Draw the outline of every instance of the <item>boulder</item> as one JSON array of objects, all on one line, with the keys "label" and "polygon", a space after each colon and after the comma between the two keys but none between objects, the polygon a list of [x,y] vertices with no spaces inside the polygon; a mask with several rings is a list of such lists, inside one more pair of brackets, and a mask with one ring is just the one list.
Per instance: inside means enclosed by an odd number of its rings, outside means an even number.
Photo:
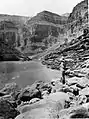
[{"label": "boulder", "polygon": [[81,78],[78,82],[78,84],[82,86],[82,87],[86,87],[88,85],[89,87],[89,78],[88,80],[85,76],[84,78]]},{"label": "boulder", "polygon": [[68,85],[65,85],[59,90],[62,91],[66,93],[69,92],[73,93],[73,88],[69,87]]},{"label": "boulder", "polygon": [[89,80],[85,77],[81,78],[75,77],[71,77],[73,78],[68,78],[66,79],[68,83],[69,86],[76,84],[78,87],[83,88],[87,86],[85,85],[89,85]]},{"label": "boulder", "polygon": [[78,107],[78,108],[71,111],[70,115],[70,119],[75,118],[89,118],[89,114],[88,110],[84,107]]},{"label": "boulder", "polygon": [[2,89],[0,91],[1,92],[7,95],[12,94],[14,98],[15,96],[18,92],[20,89],[18,85],[14,82],[11,83],[8,83],[4,85],[6,86]]},{"label": "boulder", "polygon": [[43,91],[42,94],[43,99],[44,98],[48,96],[48,94],[49,96],[48,91]]},{"label": "boulder", "polygon": [[39,101],[41,100],[39,98],[34,98],[30,100],[30,104],[37,103],[35,102]]},{"label": "boulder", "polygon": [[18,99],[25,102],[25,101],[29,101],[33,98],[37,98],[41,99],[42,97],[41,93],[38,89],[34,88],[28,86],[28,88],[27,86],[24,90],[23,88],[23,91],[19,94]]},{"label": "boulder", "polygon": [[79,103],[77,104],[83,104],[87,102],[87,97],[84,95],[80,95],[78,98],[77,102]]},{"label": "boulder", "polygon": [[82,95],[89,96],[89,87],[87,85],[87,87],[79,91],[79,95]]},{"label": "boulder", "polygon": [[6,94],[2,92],[0,92],[0,97],[7,95]]},{"label": "boulder", "polygon": [[52,87],[52,92],[55,92],[53,93],[58,92],[63,89],[63,84],[59,81],[61,80],[53,80],[51,81]]},{"label": "boulder", "polygon": [[42,81],[35,81],[37,82],[33,82],[35,83],[30,86],[25,87],[21,92],[18,97],[21,101],[29,101],[33,98],[37,98],[42,99],[43,97],[42,96],[44,91],[47,91],[49,95],[51,93],[52,87],[50,83],[46,83]]},{"label": "boulder", "polygon": [[65,102],[68,101],[69,102],[70,101],[69,96],[67,93],[61,92],[58,92],[51,94],[47,97],[47,99],[48,102],[53,102],[61,104],[61,108],[60,109],[64,108],[65,106]]},{"label": "boulder", "polygon": [[36,89],[40,90],[42,94],[43,91],[49,91],[47,92],[51,93],[52,87],[50,83],[46,83],[42,81],[38,81],[36,82],[31,86],[35,85]]},{"label": "boulder", "polygon": [[71,85],[69,86],[76,84],[77,84],[78,80],[82,80],[79,78],[74,77],[70,78],[66,78],[66,79],[68,83],[68,85]]},{"label": "boulder", "polygon": [[18,114],[20,114],[13,106],[9,101],[1,99],[0,102],[0,116],[1,116],[5,119],[9,119],[10,118],[14,119]]},{"label": "boulder", "polygon": [[13,101],[13,99],[11,95],[6,95],[1,98],[9,101]]},{"label": "boulder", "polygon": [[77,118],[81,119],[79,118],[86,119],[84,118],[88,119],[89,117],[89,103],[85,103],[87,104],[84,104],[80,106],[71,107],[67,109],[64,109],[59,112],[59,119],[79,119]]}]

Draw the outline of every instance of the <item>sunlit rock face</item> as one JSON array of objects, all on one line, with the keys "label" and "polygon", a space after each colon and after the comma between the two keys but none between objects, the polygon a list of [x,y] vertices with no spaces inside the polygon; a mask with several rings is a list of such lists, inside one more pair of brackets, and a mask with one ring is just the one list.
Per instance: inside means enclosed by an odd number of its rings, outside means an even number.
[{"label": "sunlit rock face", "polygon": [[85,0],[81,2],[76,5],[73,9],[68,18],[68,22],[67,20],[68,24],[66,28],[67,28],[67,34],[70,38],[71,39],[78,37],[77,36],[82,34],[84,28],[86,28],[88,24],[88,0]]},{"label": "sunlit rock face", "polygon": [[81,2],[76,5],[73,9],[73,10],[68,19],[68,22],[72,22],[76,20],[78,21],[79,19],[81,22],[80,17],[82,20],[83,21],[88,19],[87,13],[88,15],[88,0],[85,0]]},{"label": "sunlit rock face", "polygon": [[39,13],[38,12],[37,16],[34,17],[29,20],[28,23],[31,23],[40,21],[43,22],[41,21],[48,22],[56,24],[61,24],[59,25],[66,23],[67,17],[63,16],[61,16],[57,14],[47,11],[43,11]]},{"label": "sunlit rock face", "polygon": [[54,44],[58,41],[58,38],[59,34],[63,34],[64,33],[64,29],[63,26],[66,22],[67,24],[67,17],[63,16],[60,16],[54,13],[52,13],[48,11],[44,11],[37,14],[37,15],[33,17],[29,20],[27,21],[27,25],[31,33],[31,35],[28,39],[27,37],[27,45],[26,43],[24,52],[29,52],[31,55],[31,51],[33,51],[34,54],[40,53],[44,51],[44,50],[48,48]]}]

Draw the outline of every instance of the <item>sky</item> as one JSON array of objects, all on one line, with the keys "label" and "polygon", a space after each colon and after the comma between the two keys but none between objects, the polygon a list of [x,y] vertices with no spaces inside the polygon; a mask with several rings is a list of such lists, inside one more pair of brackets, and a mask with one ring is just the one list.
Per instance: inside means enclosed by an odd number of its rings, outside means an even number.
[{"label": "sky", "polygon": [[42,11],[47,10],[51,12],[56,13],[60,15],[64,14],[65,13],[71,13],[73,8],[73,7],[77,5],[77,3],[81,2],[83,0],[0,0],[0,14],[7,14],[14,15],[27,16],[31,16],[31,17]]}]

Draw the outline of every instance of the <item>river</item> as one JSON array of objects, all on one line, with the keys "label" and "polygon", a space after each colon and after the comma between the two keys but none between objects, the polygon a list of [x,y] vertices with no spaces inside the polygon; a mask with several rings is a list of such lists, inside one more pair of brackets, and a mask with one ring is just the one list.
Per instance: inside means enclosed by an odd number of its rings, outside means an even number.
[{"label": "river", "polygon": [[0,62],[0,88],[4,86],[5,82],[6,83],[16,82],[20,87],[25,87],[26,85],[30,85],[34,83],[35,81],[40,80],[47,81],[47,82],[51,80],[56,78],[60,78],[60,73],[59,71],[50,69],[45,66],[40,63],[42,62],[36,61],[25,62],[17,61],[19,62],[15,61],[17,62],[13,61],[15,62]]}]

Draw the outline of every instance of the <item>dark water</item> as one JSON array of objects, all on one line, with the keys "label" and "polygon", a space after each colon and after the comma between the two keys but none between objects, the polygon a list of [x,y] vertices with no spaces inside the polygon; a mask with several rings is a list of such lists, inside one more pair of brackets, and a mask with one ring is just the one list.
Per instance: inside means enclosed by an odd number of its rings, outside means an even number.
[{"label": "dark water", "polygon": [[24,87],[24,86],[33,84],[35,81],[39,80],[43,80],[48,82],[49,81],[53,79],[53,78],[57,78],[60,77],[60,73],[59,72],[55,70],[56,71],[47,68],[47,67],[42,65],[40,62],[36,61],[31,61],[29,62],[4,62],[0,63],[0,87],[4,86],[3,85],[3,84],[12,82],[16,82],[19,86]]}]

